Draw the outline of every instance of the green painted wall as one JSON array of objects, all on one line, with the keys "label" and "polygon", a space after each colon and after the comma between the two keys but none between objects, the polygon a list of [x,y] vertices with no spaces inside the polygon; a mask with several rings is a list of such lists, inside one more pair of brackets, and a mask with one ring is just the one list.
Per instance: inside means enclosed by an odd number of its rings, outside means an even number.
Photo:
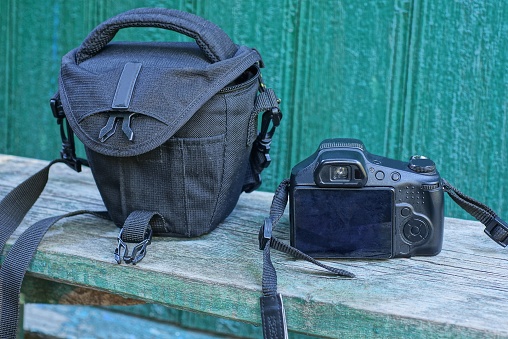
[{"label": "green painted wall", "polygon": [[[435,159],[443,176],[467,193],[489,204],[502,215],[508,216],[508,199],[503,198],[508,178],[503,172],[508,166],[506,127],[508,79],[508,7],[503,0],[481,1],[404,0],[382,1],[336,0],[298,1],[294,0],[198,1],[126,0],[120,1],[2,0],[0,7],[0,152],[47,159],[56,157],[60,148],[58,130],[47,103],[56,88],[60,56],[78,45],[91,29],[107,18],[134,7],[161,6],[186,10],[205,17],[221,26],[236,42],[258,48],[268,66],[264,71],[264,79],[280,95],[285,116],[272,148],[273,164],[264,175],[263,190],[271,191],[281,179],[287,176],[292,166],[313,152],[322,139],[332,137],[355,137],[363,140],[371,152],[405,160],[413,154],[423,154]],[[177,35],[153,29],[143,29],[141,35],[130,29],[120,33],[119,39],[183,39]],[[457,207],[448,202],[446,215],[466,217]]]}]

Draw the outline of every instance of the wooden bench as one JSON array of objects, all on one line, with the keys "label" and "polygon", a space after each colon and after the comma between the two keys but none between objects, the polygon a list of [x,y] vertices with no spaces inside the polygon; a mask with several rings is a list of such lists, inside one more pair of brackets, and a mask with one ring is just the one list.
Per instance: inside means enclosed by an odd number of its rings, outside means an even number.
[{"label": "wooden bench", "polygon": [[[388,338],[469,337],[508,337],[508,250],[502,248],[483,234],[483,226],[477,222],[446,218],[443,252],[435,257],[419,257],[410,259],[329,261],[331,265],[346,269],[356,274],[356,279],[338,279],[309,263],[293,259],[273,250],[272,257],[278,273],[279,292],[283,295],[289,330],[295,333],[337,338],[375,337]],[[220,227],[210,234],[194,239],[156,238],[149,247],[147,257],[137,265],[116,264],[113,256],[118,230],[112,223],[92,217],[80,216],[62,221],[49,231],[38,250],[23,287],[24,303],[41,302],[68,304],[119,305],[139,303],[151,303],[260,325],[259,298],[261,293],[262,253],[258,248],[258,231],[271,203],[272,193],[256,192],[242,195],[237,207]],[[49,183],[44,193],[25,219],[22,229],[43,218],[81,209],[104,210],[89,169],[78,174],[59,163],[51,170]],[[45,165],[44,161],[0,155],[0,199],[13,188]],[[274,234],[283,241],[288,239],[288,219],[287,213]],[[21,232],[17,231],[9,242],[9,246]]]}]

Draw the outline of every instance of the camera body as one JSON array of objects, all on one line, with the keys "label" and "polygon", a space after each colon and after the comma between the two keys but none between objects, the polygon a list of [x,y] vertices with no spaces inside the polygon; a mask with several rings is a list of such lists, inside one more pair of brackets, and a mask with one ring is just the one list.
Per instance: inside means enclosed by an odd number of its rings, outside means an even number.
[{"label": "camera body", "polygon": [[289,194],[290,204],[290,219],[291,245],[312,256],[319,258],[387,258],[437,255],[441,250],[443,238],[444,214],[444,197],[440,176],[433,161],[421,156],[412,156],[408,163],[368,153],[363,143],[356,139],[329,139],[323,141],[316,152],[292,168]]}]

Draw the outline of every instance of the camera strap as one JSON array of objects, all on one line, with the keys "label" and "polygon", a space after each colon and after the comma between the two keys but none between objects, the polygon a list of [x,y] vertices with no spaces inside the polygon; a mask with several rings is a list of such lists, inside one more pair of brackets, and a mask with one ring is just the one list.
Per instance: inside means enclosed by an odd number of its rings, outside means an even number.
[{"label": "camera strap", "polygon": [[484,204],[466,195],[451,185],[444,179],[442,179],[442,185],[443,189],[459,206],[486,226],[484,232],[493,240],[500,245],[504,247],[508,246],[508,225],[505,221],[498,217],[496,213],[490,208]]},{"label": "camera strap", "polygon": [[[284,213],[288,200],[290,180],[285,178],[279,185],[274,195],[270,209],[270,215],[265,220],[258,237],[260,250],[263,250],[262,296],[260,298],[260,303],[263,333],[265,339],[288,339],[287,325],[283,303],[281,294],[277,293],[277,275],[270,256],[270,249],[272,248],[290,255],[298,259],[306,260],[335,274],[342,277],[354,278],[354,274],[347,271],[326,265],[318,261],[295,248],[273,237],[272,232]],[[442,178],[442,188],[459,206],[486,226],[485,233],[497,243],[505,248],[508,244],[508,224],[503,220],[490,208],[484,204],[464,194],[450,184]]]},{"label": "camera strap", "polygon": [[272,231],[277,224],[284,213],[288,201],[289,183],[289,179],[285,179],[279,185],[274,195],[270,210],[270,216],[265,219],[264,223],[259,232],[259,247],[263,252],[262,296],[260,298],[260,303],[262,323],[263,335],[265,339],[284,339],[288,338],[287,326],[283,304],[282,297],[277,291],[277,275],[270,256],[270,248],[286,253],[298,259],[303,259],[323,268],[336,275],[349,278],[354,278],[353,274],[345,270],[329,266],[322,263],[309,256],[297,249],[283,242],[272,236]]}]

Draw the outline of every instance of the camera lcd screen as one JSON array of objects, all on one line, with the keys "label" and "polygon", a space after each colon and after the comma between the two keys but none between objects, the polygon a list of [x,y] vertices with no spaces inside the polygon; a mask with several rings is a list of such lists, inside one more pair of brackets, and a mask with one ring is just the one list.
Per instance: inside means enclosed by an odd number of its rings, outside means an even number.
[{"label": "camera lcd screen", "polygon": [[394,202],[394,192],[389,188],[334,189],[298,188],[293,192],[293,218],[292,241],[295,247],[312,256],[320,258],[390,258],[392,254],[392,230]]}]

